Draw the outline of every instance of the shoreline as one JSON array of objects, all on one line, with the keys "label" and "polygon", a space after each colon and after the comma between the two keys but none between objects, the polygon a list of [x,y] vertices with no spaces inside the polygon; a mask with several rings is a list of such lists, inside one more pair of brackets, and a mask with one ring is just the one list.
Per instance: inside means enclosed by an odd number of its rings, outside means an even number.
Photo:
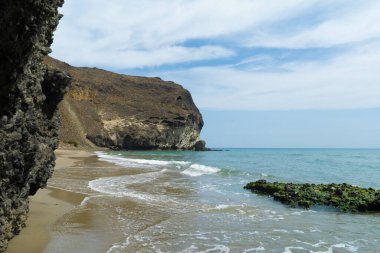
[{"label": "shoreline", "polygon": [[[62,216],[75,209],[75,207],[79,205],[85,197],[85,195],[47,186],[49,187],[39,190],[36,195],[30,197],[30,201],[28,217],[25,228],[23,228],[20,234],[16,236],[9,242],[8,247],[5,253],[22,253],[26,252],[25,249],[30,253],[38,253],[43,252],[51,239],[51,233],[54,225]],[[55,171],[66,168],[75,166],[77,162],[86,158],[94,155],[91,151],[77,150],[67,150],[59,149],[55,151],[57,157],[56,162]]]},{"label": "shoreline", "polygon": [[[192,163],[202,166],[218,164],[220,156],[210,155],[203,160],[199,153],[195,153],[193,158],[177,153],[175,157],[159,154],[130,156],[116,153],[107,159],[90,151],[72,150],[57,150],[57,167],[47,189],[41,190],[31,200],[31,209],[26,229],[12,240],[7,253],[36,252],[54,253],[61,252],[133,252],[155,250],[163,252],[192,251],[196,247],[197,251],[213,251],[222,250],[234,252],[250,251],[253,249],[280,252],[296,249],[317,252],[343,251],[348,248],[372,253],[378,243],[377,233],[379,225],[378,215],[355,215],[327,210],[306,210],[289,208],[260,195],[252,194],[241,188],[241,184],[247,180],[247,174],[241,169],[242,173],[230,174],[226,177],[220,174],[191,177],[181,172],[191,169]],[[249,177],[261,176],[263,172],[274,175],[276,171],[268,172],[261,169],[249,171]],[[231,154],[245,158],[245,153],[235,152]],[[233,164],[238,160],[233,156],[227,162]],[[269,159],[279,155],[269,151]],[[331,237],[327,231],[338,235],[342,238]],[[377,161],[379,155],[375,151],[373,163]],[[293,160],[293,152],[284,152]],[[134,165],[130,160],[135,158],[139,161]],[[252,155],[257,154],[261,155],[262,151],[253,151]],[[260,162],[267,162],[268,157],[264,156]],[[273,162],[270,166],[276,167],[279,163]],[[358,157],[355,152],[348,157]],[[297,168],[289,173],[299,173]],[[112,163],[114,158],[121,163]],[[127,165],[122,166],[123,157]],[[325,242],[320,244],[316,240]]]}]

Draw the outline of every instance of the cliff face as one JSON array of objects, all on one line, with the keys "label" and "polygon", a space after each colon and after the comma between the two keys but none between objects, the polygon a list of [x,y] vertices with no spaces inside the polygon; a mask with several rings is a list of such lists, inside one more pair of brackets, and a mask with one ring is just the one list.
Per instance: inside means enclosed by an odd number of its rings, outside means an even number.
[{"label": "cliff face", "polygon": [[0,44],[0,252],[4,251],[9,240],[18,233],[25,223],[28,209],[28,196],[35,194],[39,188],[44,187],[53,170],[55,157],[53,152],[58,144],[58,133],[59,119],[56,112],[57,105],[63,97],[66,88],[70,82],[70,77],[65,73],[55,70],[46,70],[42,62],[43,57],[50,52],[49,46],[52,42],[52,34],[58,23],[60,17],[56,9],[63,4],[63,0],[0,0],[0,25],[1,29]]},{"label": "cliff face", "polygon": [[62,127],[60,135],[61,143],[90,146],[94,144],[101,147],[141,150],[156,149],[204,149],[205,143],[199,140],[199,135],[203,125],[202,116],[193,101],[190,93],[181,86],[172,82],[166,82],[158,78],[151,78],[121,75],[94,68],[77,68],[51,58],[46,58],[45,62],[49,67],[61,69],[68,72],[73,78],[73,85],[60,106],[62,118]]}]

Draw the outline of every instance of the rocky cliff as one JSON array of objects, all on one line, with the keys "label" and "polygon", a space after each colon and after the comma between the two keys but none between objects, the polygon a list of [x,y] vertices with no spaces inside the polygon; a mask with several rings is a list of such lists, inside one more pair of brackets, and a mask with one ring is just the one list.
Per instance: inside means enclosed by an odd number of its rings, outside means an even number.
[{"label": "rocky cliff", "polygon": [[18,233],[25,223],[28,209],[28,196],[35,194],[39,188],[44,187],[53,170],[55,157],[53,152],[58,144],[58,133],[59,119],[56,112],[57,106],[70,82],[70,78],[66,73],[52,69],[47,71],[42,62],[44,56],[50,52],[49,46],[52,42],[52,34],[58,23],[60,17],[56,9],[63,4],[63,0],[0,0],[0,25],[1,29],[0,44],[0,252],[4,251],[9,240]]},{"label": "rocky cliff", "polygon": [[73,77],[73,85],[60,106],[62,118],[62,128],[60,134],[61,143],[82,146],[90,146],[94,145],[116,149],[140,150],[157,149],[194,149],[201,150],[205,148],[205,142],[199,140],[199,135],[203,125],[202,116],[193,101],[190,93],[180,85],[164,81],[159,78],[152,78],[122,75],[95,68],[77,68],[51,58],[46,58],[45,62],[48,66],[66,71]]}]

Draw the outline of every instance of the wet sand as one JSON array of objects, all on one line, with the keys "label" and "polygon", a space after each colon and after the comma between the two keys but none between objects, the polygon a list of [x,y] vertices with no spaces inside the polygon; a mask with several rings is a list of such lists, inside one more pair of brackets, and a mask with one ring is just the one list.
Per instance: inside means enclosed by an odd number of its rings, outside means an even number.
[{"label": "wet sand", "polygon": [[[54,188],[48,187],[49,188],[39,190],[36,195],[30,198],[30,209],[26,226],[19,235],[12,239],[9,244],[6,253],[22,253],[26,252],[31,253],[38,253],[43,252],[50,239],[50,232],[54,224],[64,215],[72,210],[78,205],[79,205],[85,196],[81,194],[74,193]],[[57,157],[55,171],[74,166],[79,161],[91,156],[94,154],[86,151],[70,150],[57,150],[56,153]]]},{"label": "wet sand", "polygon": [[[193,200],[197,197],[196,192],[175,184],[176,180],[182,183],[183,175],[175,171],[163,173],[163,169],[134,167],[128,168],[100,159],[95,153],[75,150],[57,150],[57,164],[53,176],[48,183],[48,188],[40,191],[31,198],[29,217],[27,221],[27,227],[9,243],[9,247],[6,253],[41,253],[57,253],[76,252],[87,253],[122,252],[136,252],[146,250],[146,242],[139,239],[139,235],[156,236],[155,229],[170,220],[182,228],[186,229],[193,224],[193,219],[197,217],[193,212],[188,213],[193,207]],[[158,243],[165,243],[170,246],[173,241],[177,241],[177,233],[172,233],[169,227],[169,236],[158,234]],[[107,180],[113,180],[117,187],[116,191],[126,195],[122,197],[115,197],[115,194],[103,192],[102,187],[109,187]],[[100,179],[99,191],[89,184]],[[133,245],[127,247],[129,238],[133,240]],[[198,212],[198,205],[193,209]],[[154,184],[146,183],[154,180]],[[176,216],[183,212],[184,216]]]}]

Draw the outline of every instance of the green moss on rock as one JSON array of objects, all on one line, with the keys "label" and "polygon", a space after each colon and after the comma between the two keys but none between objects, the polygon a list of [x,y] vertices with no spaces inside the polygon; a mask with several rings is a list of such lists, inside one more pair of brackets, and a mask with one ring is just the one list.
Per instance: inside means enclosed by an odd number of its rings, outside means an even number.
[{"label": "green moss on rock", "polygon": [[244,188],[250,190],[255,193],[273,196],[274,199],[292,207],[299,207],[308,208],[312,206],[328,206],[333,207],[345,212],[376,212],[380,211],[380,191],[370,188],[367,189],[351,185],[345,183],[341,184],[300,184],[275,182],[271,183],[264,180],[259,180],[255,182],[248,183]]}]

